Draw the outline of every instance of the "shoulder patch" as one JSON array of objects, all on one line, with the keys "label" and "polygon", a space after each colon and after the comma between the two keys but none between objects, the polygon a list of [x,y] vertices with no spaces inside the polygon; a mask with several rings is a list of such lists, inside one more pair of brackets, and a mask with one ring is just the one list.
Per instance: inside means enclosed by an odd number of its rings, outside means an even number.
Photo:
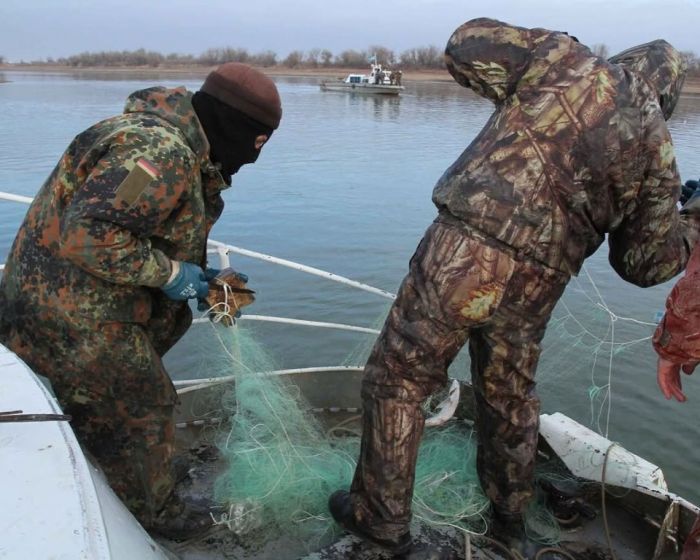
[{"label": "shoulder patch", "polygon": [[141,194],[149,184],[160,176],[159,170],[150,162],[142,157],[117,188],[115,194],[116,201],[123,201],[129,206],[133,205]]}]

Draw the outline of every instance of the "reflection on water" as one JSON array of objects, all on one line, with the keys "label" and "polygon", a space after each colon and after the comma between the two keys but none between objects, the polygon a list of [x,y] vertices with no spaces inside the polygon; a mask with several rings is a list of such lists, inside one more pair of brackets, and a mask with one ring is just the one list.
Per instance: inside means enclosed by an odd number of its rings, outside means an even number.
[{"label": "reflection on water", "polygon": [[391,120],[395,120],[399,118],[400,112],[400,96],[370,96],[374,104],[374,115],[378,118],[387,118]]},{"label": "reflection on water", "polygon": [[[492,112],[493,105],[454,83],[409,83],[400,97],[366,96],[320,91],[318,78],[277,78],[284,110],[281,124],[254,166],[244,166],[225,195],[226,207],[211,236],[218,240],[311,265],[395,292],[407,269],[408,260],[436,212],[430,200],[433,184],[477,134]],[[664,468],[671,487],[699,502],[700,490],[694,482],[694,466],[700,462],[697,432],[689,433],[689,426],[698,426],[697,407],[666,402],[659,395],[655,382],[655,358],[647,340],[616,356],[609,373],[606,360],[599,360],[596,372],[579,367],[584,358],[592,362],[594,349],[565,344],[548,346],[538,376],[544,411],[560,410],[590,426],[592,390],[607,384],[610,373],[613,390],[610,436]],[[33,196],[75,134],[99,120],[119,113],[129,92],[154,85],[200,87],[203,75],[108,73],[44,74],[4,72],[9,81],[0,88],[0,189]],[[386,311],[386,300],[243,257],[233,257],[232,266],[248,274],[258,297],[251,313],[369,326]],[[367,337],[350,333],[247,323],[272,352],[280,367],[338,365]],[[671,284],[642,290],[625,283],[612,273],[604,247],[587,261],[587,268],[612,312],[647,322],[661,309]],[[700,176],[700,98],[683,97],[670,124],[682,178]],[[188,336],[165,359],[174,377],[207,376]],[[0,203],[0,261],[4,261],[26,207]],[[566,296],[576,314],[603,311],[573,282]],[[685,384],[691,402],[700,402],[700,381],[690,377]],[[640,338],[648,337],[653,329],[641,326]],[[618,322],[619,336],[628,336]]]},{"label": "reflection on water", "polygon": [[366,110],[370,107],[375,118],[382,120],[386,119],[391,120],[397,120],[400,115],[401,97],[392,95],[376,95],[351,92],[322,92],[326,95],[334,95],[341,98],[340,102],[344,104],[351,109],[357,109]]}]

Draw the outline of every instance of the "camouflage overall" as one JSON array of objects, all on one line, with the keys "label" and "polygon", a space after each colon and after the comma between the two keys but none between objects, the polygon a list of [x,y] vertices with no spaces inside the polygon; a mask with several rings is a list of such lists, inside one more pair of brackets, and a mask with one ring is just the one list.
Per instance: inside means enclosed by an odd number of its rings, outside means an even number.
[{"label": "camouflage overall", "polygon": [[626,67],[603,60],[566,34],[514,27],[493,20],[481,19],[465,23],[451,36],[446,49],[447,67],[459,83],[496,102],[496,111],[474,141],[439,180],[432,195],[440,215],[426,233],[410,263],[410,269],[366,365],[362,391],[364,409],[362,451],[350,493],[356,520],[369,534],[381,539],[397,539],[408,530],[417,452],[424,422],[421,403],[447,380],[446,369],[468,339],[477,406],[478,472],[483,488],[497,510],[508,515],[522,515],[533,494],[533,477],[539,416],[534,377],[546,324],[568,281],[608,235],[611,264],[624,279],[644,287],[668,280],[683,268],[699,233],[700,220],[694,215],[679,216],[676,205],[681,190],[670,138],[656,91],[679,93],[684,73],[678,53],[663,41],[650,44],[641,51],[664,55],[656,58],[656,65],[668,64],[667,72],[656,72],[658,83],[635,72],[639,57],[629,57]]},{"label": "camouflage overall", "polygon": [[149,88],[130,95],[124,114],[98,123],[75,137],[32,203],[12,247],[0,286],[0,341],[19,355],[34,371],[49,378],[63,410],[73,416],[72,425],[81,443],[98,461],[118,495],[147,527],[171,492],[174,484],[171,468],[174,440],[173,407],[178,398],[160,359],[188,329],[192,318],[188,304],[169,300],[160,289],[170,274],[170,259],[205,265],[207,235],[224,207],[220,192],[227,185],[209,161],[207,140],[192,107],[191,94],[184,89]]}]

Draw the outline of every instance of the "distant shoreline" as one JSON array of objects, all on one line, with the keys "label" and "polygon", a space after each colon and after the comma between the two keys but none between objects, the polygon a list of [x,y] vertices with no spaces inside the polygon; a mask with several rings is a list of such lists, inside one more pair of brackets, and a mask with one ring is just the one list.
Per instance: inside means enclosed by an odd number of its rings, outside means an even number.
[{"label": "distant shoreline", "polygon": [[[195,78],[204,78],[215,66],[210,67],[195,65],[191,66],[155,67],[131,66],[109,67],[79,67],[33,64],[0,64],[0,71],[13,71],[72,74],[134,74],[146,76],[160,75],[173,76],[183,76]],[[259,69],[271,77],[313,77],[321,79],[343,78],[350,73],[366,73],[368,68],[289,68],[276,66]],[[402,70],[404,84],[408,82],[423,82],[456,83],[446,69],[436,70],[425,69],[421,70]],[[700,96],[700,77],[690,77],[686,79],[681,95],[694,96]],[[0,77],[0,83],[7,82]]]},{"label": "distant shoreline", "polygon": [[[164,66],[154,67],[131,66],[109,67],[77,67],[53,65],[31,64],[1,64],[0,71],[47,72],[73,74],[98,74],[102,73],[117,74],[161,75],[204,77],[216,66],[180,66],[168,67]],[[350,73],[367,73],[367,68],[344,68],[340,67],[322,68],[301,68],[268,67],[259,69],[268,75],[275,77],[298,77],[343,78]],[[453,83],[453,79],[445,69],[439,70],[429,70],[408,70],[402,71],[403,81],[438,82]]]}]

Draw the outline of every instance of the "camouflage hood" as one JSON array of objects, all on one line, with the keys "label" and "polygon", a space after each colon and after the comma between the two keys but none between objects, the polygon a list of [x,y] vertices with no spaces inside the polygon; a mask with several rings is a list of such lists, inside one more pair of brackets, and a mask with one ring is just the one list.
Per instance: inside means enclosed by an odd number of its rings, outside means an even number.
[{"label": "camouflage hood", "polygon": [[[449,39],[445,51],[445,59],[448,70],[457,82],[498,104],[514,93],[519,81],[527,74],[528,83],[536,81],[537,76],[543,75],[549,67],[561,57],[573,41],[567,34],[553,32],[543,29],[529,29],[510,25],[496,20],[485,18],[478,18],[467,22],[456,29]],[[547,59],[538,60],[538,68],[532,68],[535,57],[535,49],[545,40],[560,37],[563,48],[558,54],[556,49],[552,49]],[[533,75],[533,69],[537,75]]]},{"label": "camouflage hood", "polygon": [[686,66],[679,52],[664,40],[656,40],[651,42],[630,48],[610,58],[609,62],[616,64],[621,64],[640,75],[655,89],[659,97],[659,102],[665,119],[669,119],[678,101],[685,78]]},{"label": "camouflage hood", "polygon": [[181,87],[170,89],[158,86],[136,91],[127,98],[124,113],[151,113],[167,121],[182,131],[190,147],[199,158],[208,161],[209,146],[208,142],[191,103],[192,93]]}]

